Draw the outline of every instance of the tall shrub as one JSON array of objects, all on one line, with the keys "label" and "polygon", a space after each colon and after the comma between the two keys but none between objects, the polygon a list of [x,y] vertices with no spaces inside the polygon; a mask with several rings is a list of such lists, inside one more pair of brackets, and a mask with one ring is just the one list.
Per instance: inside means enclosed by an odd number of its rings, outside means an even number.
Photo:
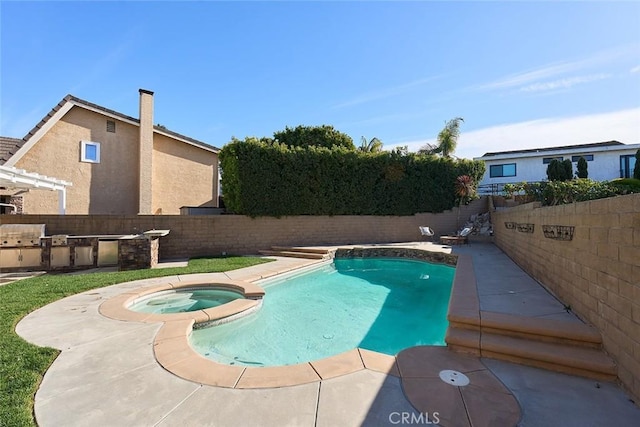
[{"label": "tall shrub", "polygon": [[570,159],[565,159],[562,163],[562,167],[563,171],[562,180],[566,181],[569,180],[573,179],[573,167],[572,163]]},{"label": "tall shrub", "polygon": [[633,176],[636,179],[640,179],[640,149],[638,149],[635,155],[636,162],[635,164]]},{"label": "tall shrub", "polygon": [[456,203],[455,178],[461,175],[467,175],[476,182],[484,175],[484,162],[459,160],[397,152],[366,153],[341,147],[290,147],[277,143],[267,143],[249,137],[243,141],[234,139],[222,149],[219,156],[222,168],[222,183],[226,207],[235,213],[257,216],[310,215],[409,215],[419,212],[440,212],[453,207]]},{"label": "tall shrub", "polygon": [[548,164],[546,172],[548,181],[556,181],[561,179],[562,172],[561,171],[561,162],[555,159]]},{"label": "tall shrub", "polygon": [[547,171],[547,176],[549,181],[562,181],[571,180],[573,177],[573,173],[571,160],[567,159],[562,161],[555,159],[548,164]]},{"label": "tall shrub", "polygon": [[578,161],[577,164],[577,177],[580,178],[588,178],[588,166],[587,162],[585,158],[581,156]]}]

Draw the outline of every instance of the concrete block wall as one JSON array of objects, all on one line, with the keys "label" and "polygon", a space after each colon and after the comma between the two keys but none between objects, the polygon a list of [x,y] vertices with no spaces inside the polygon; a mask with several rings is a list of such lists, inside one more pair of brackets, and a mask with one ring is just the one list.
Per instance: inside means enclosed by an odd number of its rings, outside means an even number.
[{"label": "concrete block wall", "polygon": [[[640,398],[640,193],[610,198],[551,207],[540,207],[539,203],[534,203],[492,212],[495,243],[527,272],[544,285],[583,319],[598,328],[602,335],[604,348],[617,362],[619,379],[636,398]],[[570,241],[545,238],[542,225],[575,226],[573,237]],[[505,222],[514,222],[518,224],[534,224],[534,233],[527,233],[505,228]]]},{"label": "concrete block wall", "polygon": [[355,244],[418,241],[422,240],[418,226],[430,226],[439,235],[454,233],[470,215],[487,212],[487,198],[482,198],[462,207],[458,216],[458,208],[438,214],[423,213],[410,216],[299,216],[277,218],[267,217],[252,218],[238,215],[158,216],[147,215],[133,216],[85,215],[0,215],[0,223],[46,223],[46,234],[88,235],[103,234],[131,234],[153,229],[170,229],[170,234],[160,239],[159,246],[160,260],[201,256],[218,255],[224,252],[231,254],[256,254],[260,250],[276,245],[286,246]]}]

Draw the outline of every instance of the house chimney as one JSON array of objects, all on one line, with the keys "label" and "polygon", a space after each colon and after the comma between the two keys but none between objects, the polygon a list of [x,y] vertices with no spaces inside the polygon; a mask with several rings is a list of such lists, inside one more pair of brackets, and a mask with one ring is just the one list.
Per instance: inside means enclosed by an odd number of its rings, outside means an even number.
[{"label": "house chimney", "polygon": [[147,215],[152,214],[152,169],[153,147],[153,92],[148,90],[140,89],[139,116],[140,123],[139,132],[139,204],[138,215]]}]

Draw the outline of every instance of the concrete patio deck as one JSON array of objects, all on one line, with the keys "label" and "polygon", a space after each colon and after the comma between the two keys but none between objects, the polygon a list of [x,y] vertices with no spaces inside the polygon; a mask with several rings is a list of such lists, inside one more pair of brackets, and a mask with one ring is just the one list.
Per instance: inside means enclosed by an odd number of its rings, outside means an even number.
[{"label": "concrete patio deck", "polygon": [[[237,389],[208,386],[180,378],[164,370],[154,358],[153,342],[162,324],[119,321],[100,316],[98,308],[105,300],[142,286],[160,285],[169,281],[204,280],[255,280],[318,262],[291,258],[278,258],[274,262],[239,270],[208,275],[172,276],[116,285],[65,298],[31,313],[18,324],[16,333],[36,344],[63,350],[45,376],[35,398],[36,421],[42,426],[74,425],[129,426],[235,426],[254,425],[329,426],[392,425],[433,422],[433,412],[440,412],[443,425],[486,425],[486,419],[451,413],[435,398],[417,411],[405,396],[401,377],[367,369],[325,380],[291,387],[252,389]],[[523,415],[516,425],[531,426],[640,425],[640,410],[617,385],[484,358],[475,360],[499,379],[515,397]],[[453,252],[468,253],[473,257],[481,309],[512,314],[526,312],[528,316],[580,321],[492,244],[474,242],[467,246],[453,248]],[[422,243],[407,243],[402,246],[448,251],[452,248]]]}]

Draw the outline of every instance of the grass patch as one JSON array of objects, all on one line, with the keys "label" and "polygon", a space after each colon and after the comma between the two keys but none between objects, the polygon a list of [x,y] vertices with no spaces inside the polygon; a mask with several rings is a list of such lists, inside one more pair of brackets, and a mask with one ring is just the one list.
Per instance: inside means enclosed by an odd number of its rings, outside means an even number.
[{"label": "grass patch", "polygon": [[34,426],[33,407],[35,393],[44,374],[60,352],[55,349],[36,346],[25,341],[15,333],[16,324],[30,312],[59,299],[89,290],[129,281],[180,274],[207,273],[228,271],[268,262],[266,259],[250,257],[224,257],[222,258],[200,258],[190,260],[187,267],[160,269],[152,269],[104,273],[80,274],[76,275],[48,274],[33,278],[21,280],[7,285],[0,286],[0,426]]}]

